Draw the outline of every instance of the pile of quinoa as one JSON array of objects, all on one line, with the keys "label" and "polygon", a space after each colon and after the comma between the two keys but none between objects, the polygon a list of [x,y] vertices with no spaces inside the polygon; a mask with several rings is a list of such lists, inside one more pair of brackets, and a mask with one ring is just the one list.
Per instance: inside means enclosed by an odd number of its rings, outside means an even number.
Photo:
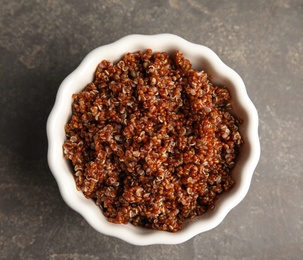
[{"label": "pile of quinoa", "polygon": [[92,198],[100,208],[108,221],[121,224],[129,223],[138,226],[174,232],[180,230],[185,220],[194,218],[203,214],[209,209],[213,209],[219,194],[232,188],[235,184],[231,174],[242,140],[238,129],[240,122],[231,112],[229,91],[224,87],[214,86],[205,72],[194,70],[191,64],[179,50],[171,56],[162,52],[148,50],[128,53],[116,64],[103,60],[96,69],[93,82],[85,86],[84,90],[73,95],[72,114],[70,121],[65,126],[66,140],[63,146],[64,156],[72,162],[77,189],[82,191],[86,198]]}]

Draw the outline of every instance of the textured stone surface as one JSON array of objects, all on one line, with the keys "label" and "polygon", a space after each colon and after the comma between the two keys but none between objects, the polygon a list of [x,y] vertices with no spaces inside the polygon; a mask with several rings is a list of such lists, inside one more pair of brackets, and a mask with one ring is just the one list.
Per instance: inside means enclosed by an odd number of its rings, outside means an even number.
[{"label": "textured stone surface", "polygon": [[[303,119],[303,107],[302,103],[303,89],[303,0],[240,1],[218,0],[207,1],[189,0],[141,1],[137,0],[121,1],[117,0],[87,1],[31,0],[27,1],[1,0],[0,17],[0,102],[1,106],[0,127],[0,259],[50,259],[54,260],[69,259],[224,259],[302,259],[303,255],[303,141],[302,137]],[[229,214],[221,225],[209,232],[200,235],[180,245],[168,246],[159,245],[138,247],[95,232],[79,215],[68,208],[61,198],[56,183],[49,170],[46,159],[47,145],[45,126],[48,115],[52,107],[59,84],[79,63],[88,52],[97,46],[109,43],[131,33],[155,34],[163,32],[174,33],[190,41],[208,46],[241,75],[246,84],[248,93],[258,109],[260,120],[260,135],[262,154],[248,194],[244,201]]]}]

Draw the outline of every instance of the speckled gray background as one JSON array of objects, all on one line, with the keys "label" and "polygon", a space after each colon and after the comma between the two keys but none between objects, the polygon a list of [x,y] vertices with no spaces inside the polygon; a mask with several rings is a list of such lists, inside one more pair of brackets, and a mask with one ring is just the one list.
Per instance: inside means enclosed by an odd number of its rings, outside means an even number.
[{"label": "speckled gray background", "polygon": [[[201,1],[195,0],[165,0],[150,1],[130,0],[80,1],[38,0],[34,1],[0,0],[0,216],[0,259],[49,259],[53,260],[70,259],[173,259],[303,259],[303,143],[302,139],[303,117],[303,0],[240,1],[220,0]],[[98,46],[109,43],[131,33],[153,34],[163,32],[174,33],[190,41],[208,46],[241,75],[246,84],[248,93],[258,110],[260,118],[260,136],[262,151],[260,162],[255,172],[248,195],[239,206],[230,212],[222,224],[213,230],[199,235],[183,244],[170,246],[159,245],[139,247],[128,244],[120,240],[97,233],[76,213],[63,202],[46,161],[47,143],[45,128],[47,117],[53,105],[57,89],[61,82],[80,62],[89,51]]]}]

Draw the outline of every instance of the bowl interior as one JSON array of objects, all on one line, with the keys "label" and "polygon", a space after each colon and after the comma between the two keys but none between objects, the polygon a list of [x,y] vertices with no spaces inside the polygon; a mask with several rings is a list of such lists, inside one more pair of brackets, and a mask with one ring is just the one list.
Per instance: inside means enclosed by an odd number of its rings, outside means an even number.
[{"label": "bowl interior", "polygon": [[[250,184],[253,172],[258,162],[260,150],[258,136],[258,116],[255,108],[247,95],[244,83],[238,74],[223,63],[216,54],[207,47],[191,43],[177,36],[169,34],[147,36],[141,35],[133,35],[125,37],[114,43],[97,48],[88,54],[76,70],[69,75],[62,83],[58,91],[56,101],[47,123],[47,131],[49,143],[48,158],[50,168],[57,181],[63,198],[68,205],[83,216],[95,229],[104,234],[114,236],[136,245],[159,244],[174,244],[183,242],[200,233],[214,228],[223,220],[227,213],[243,199],[247,192]],[[72,94],[81,91],[88,83],[92,82],[95,69],[100,62],[105,59],[116,62],[126,53],[146,49],[150,48],[154,51],[164,51],[170,53],[176,50],[182,51],[185,57],[189,59],[195,69],[205,71],[212,76],[213,84],[227,87],[231,94],[234,114],[244,121],[239,130],[245,142],[241,148],[237,163],[233,171],[233,175],[237,184],[233,189],[227,192],[217,201],[215,209],[208,212],[204,215],[186,223],[181,231],[174,233],[139,228],[131,225],[119,225],[108,222],[93,201],[85,198],[81,192],[76,190],[73,172],[68,161],[63,157],[62,146],[65,140],[65,134],[64,127],[71,115]]]}]

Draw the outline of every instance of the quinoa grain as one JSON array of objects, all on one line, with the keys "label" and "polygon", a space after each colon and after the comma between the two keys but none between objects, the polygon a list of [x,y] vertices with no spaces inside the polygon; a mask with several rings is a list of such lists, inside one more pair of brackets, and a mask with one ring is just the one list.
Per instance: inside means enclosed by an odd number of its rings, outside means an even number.
[{"label": "quinoa grain", "polygon": [[204,71],[200,72],[193,69],[189,61],[178,50],[172,57],[162,52],[154,52],[150,49],[127,54],[116,64],[103,60],[95,70],[94,81],[86,86],[83,91],[73,95],[72,116],[65,128],[67,138],[63,146],[64,157],[72,162],[75,172],[75,180],[77,189],[82,191],[86,198],[92,198],[102,210],[105,217],[111,222],[122,224],[131,223],[135,226],[140,226],[173,232],[180,230],[184,221],[202,215],[209,209],[213,209],[219,194],[232,188],[235,184],[231,173],[240,146],[243,142],[238,129],[240,121],[231,114],[230,95],[226,88],[212,85],[208,75]]}]

